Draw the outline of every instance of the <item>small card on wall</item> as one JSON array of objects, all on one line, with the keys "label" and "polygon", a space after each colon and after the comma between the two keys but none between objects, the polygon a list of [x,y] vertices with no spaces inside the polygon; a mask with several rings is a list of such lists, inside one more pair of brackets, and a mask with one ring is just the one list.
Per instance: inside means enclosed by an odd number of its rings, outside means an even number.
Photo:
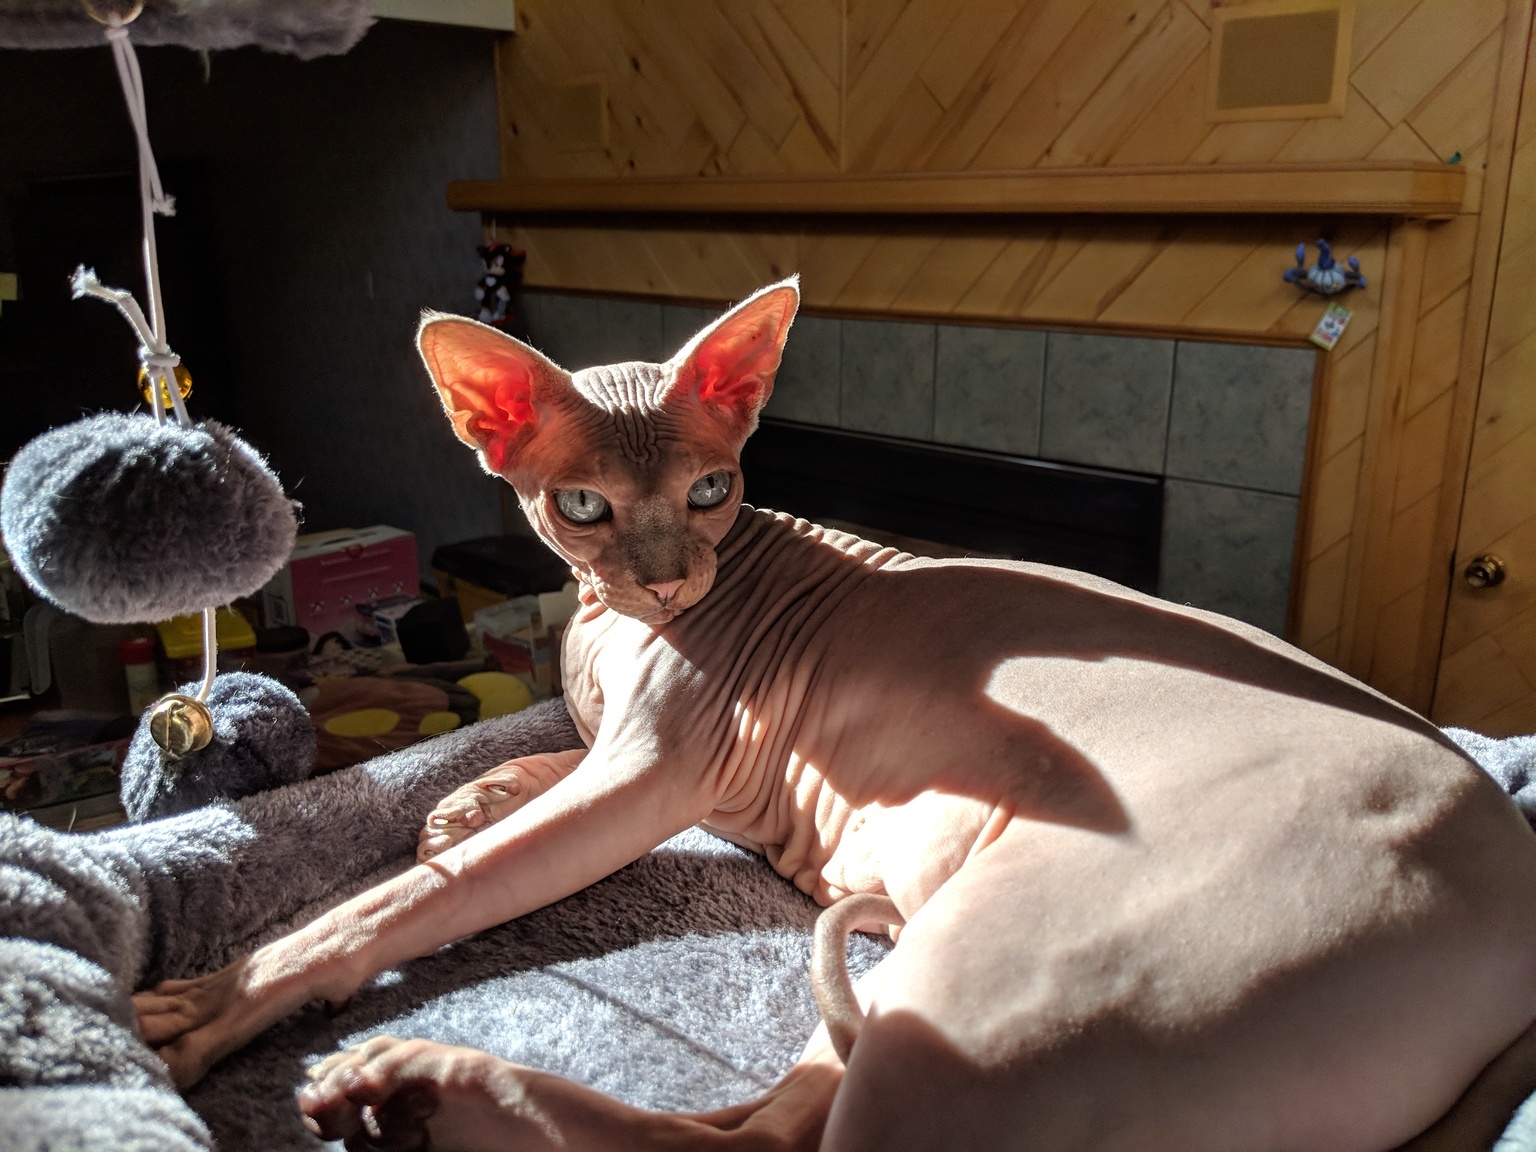
[{"label": "small card on wall", "polygon": [[1310,336],[1310,341],[1326,350],[1331,350],[1342,336],[1352,316],[1352,312],[1340,304],[1334,303],[1328,306]]}]

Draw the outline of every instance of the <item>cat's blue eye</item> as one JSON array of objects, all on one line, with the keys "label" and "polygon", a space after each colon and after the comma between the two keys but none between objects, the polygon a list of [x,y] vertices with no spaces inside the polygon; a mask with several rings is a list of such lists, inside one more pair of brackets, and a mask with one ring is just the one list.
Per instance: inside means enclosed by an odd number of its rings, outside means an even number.
[{"label": "cat's blue eye", "polygon": [[730,474],[726,472],[715,472],[702,477],[691,486],[688,492],[688,502],[692,507],[703,509],[718,506],[727,498],[730,490]]},{"label": "cat's blue eye", "polygon": [[590,490],[580,489],[569,489],[556,492],[556,505],[561,514],[568,520],[576,524],[589,524],[595,522],[605,516],[608,510],[608,504],[605,498],[599,494]]}]

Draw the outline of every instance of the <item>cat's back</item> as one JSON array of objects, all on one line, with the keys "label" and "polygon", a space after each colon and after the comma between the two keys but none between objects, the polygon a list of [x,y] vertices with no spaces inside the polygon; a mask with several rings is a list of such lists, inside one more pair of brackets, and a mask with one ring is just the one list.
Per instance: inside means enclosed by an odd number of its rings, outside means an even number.
[{"label": "cat's back", "polygon": [[1157,599],[1088,574],[1033,563],[986,559],[935,560],[915,557],[837,533],[822,534],[800,522],[785,529],[841,554],[858,576],[818,619],[797,652],[817,673],[795,726],[801,749],[836,768],[849,794],[906,776],[898,792],[930,787],[998,797],[1024,789],[1024,803],[1061,806],[1053,816],[1108,828],[1119,819],[1117,804],[1151,802],[1174,811],[1216,783],[1240,781],[1256,796],[1274,788],[1278,773],[1300,790],[1322,788],[1342,800],[1372,791],[1387,777],[1414,791],[1399,772],[1406,767],[1431,790],[1464,787],[1470,766],[1425,719],[1259,628],[1229,618]]}]

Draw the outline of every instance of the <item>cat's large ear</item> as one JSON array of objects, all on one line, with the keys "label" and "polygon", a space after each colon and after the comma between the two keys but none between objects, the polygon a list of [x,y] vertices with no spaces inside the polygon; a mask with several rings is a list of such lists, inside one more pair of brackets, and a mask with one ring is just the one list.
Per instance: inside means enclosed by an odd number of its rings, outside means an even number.
[{"label": "cat's large ear", "polygon": [[486,470],[500,476],[519,450],[532,438],[541,418],[541,399],[547,400],[566,384],[564,372],[534,349],[493,328],[460,316],[429,312],[424,314],[417,336],[418,347],[458,438],[476,450]]},{"label": "cat's large ear", "polygon": [[690,394],[745,438],[756,426],[757,415],[770,396],[783,347],[799,304],[798,276],[792,276],[754,294],[693,337],[672,361],[677,366],[674,393]]}]

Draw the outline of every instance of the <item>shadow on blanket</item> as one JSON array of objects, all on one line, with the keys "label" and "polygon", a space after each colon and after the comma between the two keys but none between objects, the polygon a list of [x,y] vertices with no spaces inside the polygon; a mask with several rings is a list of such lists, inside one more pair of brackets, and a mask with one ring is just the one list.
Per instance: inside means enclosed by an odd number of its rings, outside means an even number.
[{"label": "shadow on blanket", "polygon": [[[435,800],[469,778],[513,756],[575,747],[579,740],[562,705],[557,702],[440,737],[335,774],[137,826],[78,836],[56,834],[24,819],[0,815],[0,1130],[0,1152],[109,1148],[138,1152],[202,1149],[313,1149],[318,1142],[300,1126],[292,1095],[310,1061],[381,1032],[470,1045],[589,1084],[636,1105],[662,1109],[707,1110],[757,1095],[787,1070],[817,1021],[807,975],[815,906],[757,858],[694,829],[605,880],[566,900],[379,976],[335,1019],[314,1008],[299,1013],[217,1068],[182,1101],[156,1057],[139,1041],[128,992],[161,979],[208,971],[412,862],[417,831]],[[1536,737],[1502,741],[1451,731],[1531,816],[1536,813]],[[1497,1152],[1536,1152],[1536,1104],[1527,1102]],[[886,946],[860,937],[849,950],[855,976],[877,963]]]},{"label": "shadow on blanket", "polygon": [[[464,1044],[583,1081],[639,1106],[707,1110],[756,1095],[786,1071],[817,1022],[807,974],[814,905],[756,857],[698,831],[687,832],[608,879],[560,903],[380,976],[334,1020],[317,1010],[301,1012],[219,1066],[181,1102],[154,1056],[138,1040],[128,992],[161,979],[209,971],[411,862],[418,830],[435,800],[469,778],[513,756],[577,746],[578,738],[561,703],[552,703],[519,715],[471,727],[331,775],[138,826],[67,837],[14,817],[0,817],[0,989],[0,1149],[290,1149],[320,1145],[300,1126],[292,1097],[308,1062],[382,1031]],[[862,938],[849,951],[855,975],[876,963],[884,945]]]}]

